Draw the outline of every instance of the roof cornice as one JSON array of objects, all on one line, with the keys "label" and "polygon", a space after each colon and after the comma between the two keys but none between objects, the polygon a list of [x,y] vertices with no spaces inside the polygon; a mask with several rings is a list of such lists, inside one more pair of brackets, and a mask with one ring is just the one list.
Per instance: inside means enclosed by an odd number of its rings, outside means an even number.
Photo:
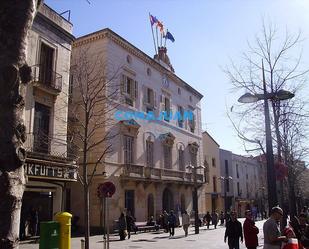
[{"label": "roof cornice", "polygon": [[172,72],[164,67],[158,62],[136,47],[113,31],[108,28],[106,28],[83,36],[76,39],[73,44],[73,48],[75,48],[103,39],[107,38],[111,40],[123,48],[143,61],[148,64],[155,68],[162,73],[166,74],[175,82],[181,85],[186,89],[192,93],[200,99],[204,96],[196,90],[191,86]]}]

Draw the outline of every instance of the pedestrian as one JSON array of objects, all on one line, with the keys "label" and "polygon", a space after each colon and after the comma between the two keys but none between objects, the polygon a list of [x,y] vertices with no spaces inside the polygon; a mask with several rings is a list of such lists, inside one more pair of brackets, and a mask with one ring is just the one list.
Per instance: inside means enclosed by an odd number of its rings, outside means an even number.
[{"label": "pedestrian", "polygon": [[292,226],[291,227],[291,223],[290,225],[286,226],[283,231],[283,236],[284,234],[287,238],[286,242],[283,242],[282,245],[281,249],[299,249],[299,244]]},{"label": "pedestrian", "polygon": [[296,236],[300,243],[300,248],[309,248],[309,226],[306,222],[306,214],[304,213],[300,213],[300,216],[299,214],[297,225],[294,225],[294,229]]},{"label": "pedestrian", "polygon": [[221,211],[220,216],[220,226],[223,226],[224,224],[224,215],[223,211]]},{"label": "pedestrian", "polygon": [[33,236],[37,236],[38,225],[39,221],[39,217],[38,210],[36,208],[32,207],[30,213],[30,234]]},{"label": "pedestrian", "polygon": [[208,210],[207,212],[203,218],[205,223],[206,223],[207,227],[207,229],[209,229],[211,218],[211,216]]},{"label": "pedestrian", "polygon": [[218,222],[218,214],[215,210],[212,214],[212,223],[214,226],[214,228],[215,230]]},{"label": "pedestrian", "polygon": [[119,232],[120,240],[125,240],[125,238],[127,235],[127,226],[126,217],[123,212],[120,215],[119,219],[118,220],[118,224]]},{"label": "pedestrian", "polygon": [[245,240],[245,244],[248,249],[256,249],[258,245],[258,239],[257,235],[259,232],[258,226],[257,228],[255,225],[255,223],[253,219],[252,214],[250,210],[246,210],[245,212],[245,216],[246,218],[243,225],[244,236]]},{"label": "pedestrian", "polygon": [[254,205],[251,209],[251,216],[253,221],[255,221],[257,218],[257,209]]},{"label": "pedestrian", "polygon": [[228,221],[230,221],[231,217],[230,213],[231,212],[227,211],[225,213],[225,223],[227,224]]},{"label": "pedestrian", "polygon": [[224,241],[226,244],[226,240],[228,237],[228,243],[229,249],[239,249],[239,239],[241,239],[242,244],[243,242],[243,238],[242,227],[241,223],[237,220],[237,215],[235,211],[232,211],[231,214],[231,218],[226,224],[226,228],[224,237]]},{"label": "pedestrian", "polygon": [[182,224],[185,234],[186,238],[188,235],[188,228],[190,225],[190,217],[187,212],[188,211],[184,211],[182,215]]},{"label": "pedestrian", "polygon": [[175,232],[176,218],[176,217],[173,210],[171,210],[169,215],[168,218],[168,226],[170,234],[170,236],[174,236]]},{"label": "pedestrian", "polygon": [[169,231],[168,224],[168,218],[169,216],[166,210],[164,210],[163,213],[163,217],[164,231],[167,232]]},{"label": "pedestrian", "polygon": [[126,220],[127,228],[128,239],[130,239],[131,235],[131,231],[134,231],[135,224],[135,220],[133,216],[132,216],[130,211],[128,211],[126,216]]},{"label": "pedestrian", "polygon": [[279,223],[283,216],[283,210],[278,206],[271,208],[270,218],[265,221],[263,226],[264,240],[264,245],[263,249],[280,249],[281,247],[281,243],[286,240],[286,236],[281,236]]}]

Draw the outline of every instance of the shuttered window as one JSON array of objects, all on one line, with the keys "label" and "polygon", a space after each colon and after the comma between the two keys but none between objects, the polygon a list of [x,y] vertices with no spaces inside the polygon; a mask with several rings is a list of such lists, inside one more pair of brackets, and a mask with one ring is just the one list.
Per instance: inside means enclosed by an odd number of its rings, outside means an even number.
[{"label": "shuttered window", "polygon": [[133,163],[133,144],[134,138],[129,136],[124,136],[124,162],[125,164],[129,164]]}]

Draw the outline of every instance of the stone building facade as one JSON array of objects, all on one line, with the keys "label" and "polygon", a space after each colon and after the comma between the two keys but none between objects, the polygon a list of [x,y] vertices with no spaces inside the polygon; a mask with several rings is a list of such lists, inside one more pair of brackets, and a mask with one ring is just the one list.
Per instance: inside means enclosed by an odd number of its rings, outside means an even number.
[{"label": "stone building facade", "polygon": [[[102,226],[102,201],[97,195],[97,188],[99,184],[108,181],[114,182],[116,188],[116,192],[109,201],[109,222],[110,226],[117,219],[122,211],[130,211],[137,221],[145,221],[151,216],[157,219],[163,210],[169,211],[174,210],[177,214],[184,210],[192,211],[192,192],[195,183],[198,187],[199,209],[201,213],[205,212],[205,194],[203,193],[204,173],[203,169],[192,169],[192,165],[196,167],[202,165],[203,157],[203,149],[201,125],[201,112],[200,101],[203,96],[175,74],[166,53],[166,48],[159,48],[159,54],[152,58],[108,28],[79,38],[74,42],[72,62],[82,51],[86,51],[90,58],[100,57],[105,67],[106,75],[113,75],[110,88],[117,90],[117,96],[112,98],[109,104],[117,107],[106,118],[112,119],[111,127],[106,127],[105,132],[111,132],[116,135],[111,142],[112,152],[108,154],[98,168],[90,189],[90,222],[92,227]],[[82,190],[80,184],[72,184],[72,210],[76,216],[84,217]],[[192,118],[180,119],[174,116],[177,112],[183,115],[187,111],[194,113]],[[72,105],[76,104],[78,100],[74,99],[75,84],[73,75],[72,87],[73,91]],[[173,113],[171,120],[164,115]]]},{"label": "stone building facade", "polygon": [[29,216],[30,209],[36,208],[39,214],[39,221],[52,220],[55,213],[69,208],[69,193],[65,186],[67,182],[77,181],[77,174],[76,163],[67,155],[67,126],[68,104],[69,71],[70,67],[71,45],[74,39],[72,32],[72,24],[66,20],[46,5],[44,3],[39,10],[35,18],[31,29],[28,36],[27,64],[31,66],[33,79],[26,89],[25,107],[24,118],[26,127],[27,137],[25,144],[27,155],[25,166],[25,170],[27,177],[26,187],[23,198],[22,213],[22,221]]},{"label": "stone building facade", "polygon": [[261,200],[263,193],[265,190],[265,186],[263,182],[263,172],[261,172],[261,166],[259,162],[255,158],[251,157],[247,157],[239,155],[233,154],[232,157],[233,178],[235,202],[234,205],[235,210],[237,211],[239,216],[244,217],[245,210],[252,208],[258,210],[261,206]]},{"label": "stone building facade", "polygon": [[206,184],[204,186],[206,198],[206,209],[211,212],[215,211],[219,212],[224,211],[224,194],[221,193],[225,190],[221,187],[222,176],[220,164],[220,157],[219,153],[220,147],[219,145],[208,132],[204,131],[203,134],[203,150],[204,158],[205,176],[205,180]]},{"label": "stone building facade", "polygon": [[225,187],[223,181],[221,186],[226,188],[226,195],[227,205],[226,203],[227,210],[235,210],[240,217],[244,217],[245,210],[252,208],[259,212],[267,210],[266,208],[267,204],[267,193],[266,172],[265,168],[258,159],[251,156],[244,156],[238,155],[226,150],[220,149],[221,172],[225,176]]},{"label": "stone building facade", "polygon": [[222,192],[221,194],[224,199],[224,207],[226,211],[230,210],[233,208],[234,202],[234,186],[233,182],[234,176],[233,172],[234,172],[233,168],[232,159],[232,152],[227,150],[222,149],[221,148],[219,152],[220,158],[220,163],[221,177],[222,175],[223,179],[221,182],[221,186]]}]

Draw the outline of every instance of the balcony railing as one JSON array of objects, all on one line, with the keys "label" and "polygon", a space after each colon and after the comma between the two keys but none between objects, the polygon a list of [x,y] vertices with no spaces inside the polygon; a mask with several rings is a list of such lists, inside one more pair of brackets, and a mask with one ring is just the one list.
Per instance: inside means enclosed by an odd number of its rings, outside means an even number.
[{"label": "balcony railing", "polygon": [[52,70],[47,70],[40,66],[41,65],[36,65],[31,67],[32,71],[32,75],[34,84],[39,87],[41,87],[45,90],[50,91],[55,94],[61,93],[62,89],[62,75]]},{"label": "balcony railing", "polygon": [[[146,167],[142,165],[130,164],[123,164],[122,176],[131,178],[135,178],[147,180],[148,179],[165,181],[172,180],[180,181],[193,184],[194,182],[193,174],[188,172],[179,171],[170,169],[164,169],[158,168]],[[197,174],[196,177],[196,181],[198,184],[203,183],[204,176],[201,174]]]},{"label": "balcony railing", "polygon": [[[62,143],[54,141],[53,139],[41,133],[33,134],[35,133],[29,133],[28,132],[26,141],[24,144],[25,149],[27,152],[36,153],[46,156],[50,156],[63,158],[67,158],[67,155],[66,150],[62,150],[64,146],[66,149],[66,145],[62,142]],[[52,148],[57,148],[58,146],[59,150],[54,149]],[[61,146],[61,150],[59,147]]]}]

